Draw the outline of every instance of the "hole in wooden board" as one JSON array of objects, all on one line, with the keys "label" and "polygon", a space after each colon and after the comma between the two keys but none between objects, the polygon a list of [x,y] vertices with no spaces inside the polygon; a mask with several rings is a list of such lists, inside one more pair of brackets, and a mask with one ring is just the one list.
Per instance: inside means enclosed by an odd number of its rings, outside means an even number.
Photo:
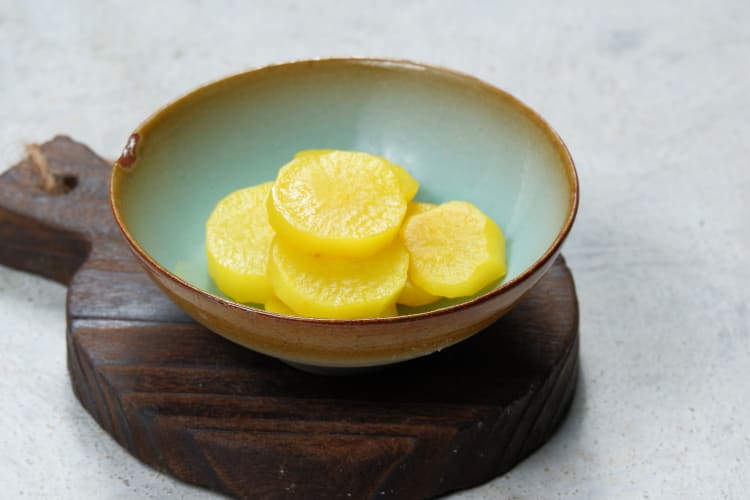
[{"label": "hole in wooden board", "polygon": [[78,180],[77,176],[70,174],[66,174],[61,176],[57,176],[58,186],[59,192],[63,194],[67,193],[71,191],[76,188],[78,184]]}]

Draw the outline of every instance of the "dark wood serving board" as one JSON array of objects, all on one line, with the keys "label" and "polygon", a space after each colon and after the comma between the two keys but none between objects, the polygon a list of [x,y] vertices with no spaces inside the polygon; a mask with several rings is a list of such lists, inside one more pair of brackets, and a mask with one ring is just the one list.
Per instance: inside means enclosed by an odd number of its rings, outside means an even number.
[{"label": "dark wood serving board", "polygon": [[458,345],[437,354],[364,375],[336,378],[310,374],[228,342],[189,319],[152,284],[130,253],[113,222],[107,199],[110,165],[85,146],[61,136],[40,147],[60,188],[54,193],[43,189],[36,165],[27,159],[0,176],[0,263],[68,284],[67,321],[68,364],[73,390],[84,407],[114,439],[145,464],[185,481],[237,497],[322,499],[345,498],[427,498],[480,484],[504,473],[544,443],[564,418],[576,385],[578,366],[578,308],[572,276],[561,258],[516,309],[483,332]]}]

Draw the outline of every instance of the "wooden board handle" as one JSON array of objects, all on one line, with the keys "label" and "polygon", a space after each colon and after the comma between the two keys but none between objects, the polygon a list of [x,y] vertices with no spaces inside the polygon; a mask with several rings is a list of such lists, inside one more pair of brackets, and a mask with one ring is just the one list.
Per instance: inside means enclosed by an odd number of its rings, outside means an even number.
[{"label": "wooden board handle", "polygon": [[[109,180],[111,165],[84,145],[61,135],[38,147],[48,164],[49,171],[64,188],[47,191],[32,158],[27,158],[0,176],[0,264],[40,275],[71,286],[68,297],[68,318],[95,318],[161,320],[188,322],[192,321],[149,280],[127,246],[114,221],[109,204]],[[126,281],[122,276],[137,276]]]},{"label": "wooden board handle", "polygon": [[[32,154],[0,176],[0,262],[8,266],[38,274],[62,283],[68,284],[89,253],[94,234],[117,234],[109,213],[106,197],[109,174],[108,164],[88,148],[63,136],[59,136],[39,147],[31,149]],[[39,155],[45,160],[56,185],[50,189],[50,179],[40,175]]]}]

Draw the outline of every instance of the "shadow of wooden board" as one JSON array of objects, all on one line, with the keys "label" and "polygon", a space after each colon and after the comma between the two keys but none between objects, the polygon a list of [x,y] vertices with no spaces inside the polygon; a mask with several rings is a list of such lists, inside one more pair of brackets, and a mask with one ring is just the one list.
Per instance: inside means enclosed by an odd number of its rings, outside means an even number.
[{"label": "shadow of wooden board", "polygon": [[52,174],[72,188],[53,195],[42,189],[38,172],[28,159],[0,175],[0,263],[68,284],[67,319],[67,356],[73,391],[87,411],[115,440],[141,461],[178,479],[232,496],[256,498],[399,498],[408,499],[432,497],[481,484],[506,472],[547,441],[564,417],[574,395],[578,369],[578,307],[573,279],[562,257],[513,311],[474,337],[442,352],[371,373],[348,377],[329,377],[301,372],[283,363],[235,345],[192,321],[152,284],[126,246],[112,218],[108,200],[110,165],[88,148],[66,137],[58,137],[40,147]]}]

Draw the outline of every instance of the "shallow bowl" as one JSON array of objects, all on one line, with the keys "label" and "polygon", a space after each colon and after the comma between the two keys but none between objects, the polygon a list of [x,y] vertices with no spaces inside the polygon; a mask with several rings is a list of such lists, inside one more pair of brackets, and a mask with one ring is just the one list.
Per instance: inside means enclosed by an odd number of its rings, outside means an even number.
[{"label": "shallow bowl", "polygon": [[[551,266],[573,224],[578,204],[578,182],[572,158],[560,138],[540,116],[508,93],[467,75],[436,67],[406,61],[377,59],[324,59],[273,65],[226,78],[197,89],[156,112],[135,130],[111,173],[111,200],[114,216],[127,241],[155,283],[186,313],[213,331],[245,347],[308,369],[351,369],[389,364],[433,353],[473,335],[511,309]],[[441,302],[426,309],[402,309],[399,317],[355,320],[311,319],[281,315],[231,301],[219,292],[208,277],[204,247],[205,222],[215,204],[230,191],[274,179],[278,169],[300,150],[326,148],[363,151],[380,155],[406,168],[421,184],[418,201],[470,200],[496,221],[506,236],[508,272],[504,280],[472,298]]]}]

